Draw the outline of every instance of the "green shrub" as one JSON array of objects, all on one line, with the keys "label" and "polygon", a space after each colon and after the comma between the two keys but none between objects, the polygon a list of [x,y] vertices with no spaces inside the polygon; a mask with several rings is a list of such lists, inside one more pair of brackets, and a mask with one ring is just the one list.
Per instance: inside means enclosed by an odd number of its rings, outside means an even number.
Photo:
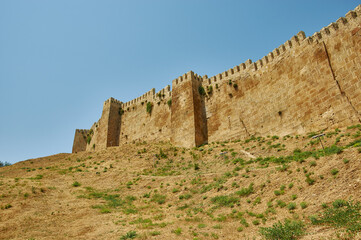
[{"label": "green shrub", "polygon": [[153,107],[153,103],[151,102],[147,102],[146,108],[146,112],[150,114],[151,114]]},{"label": "green shrub", "polygon": [[260,229],[260,234],[264,236],[266,238],[264,239],[273,240],[289,240],[296,239],[296,238],[305,234],[305,228],[304,224],[300,221],[298,221],[290,220],[286,219],[283,224],[280,222],[276,223],[271,227],[266,228],[262,227]]},{"label": "green shrub", "polygon": [[74,187],[78,187],[82,185],[79,183],[79,182],[75,181],[72,185]]},{"label": "green shrub", "polygon": [[256,219],[257,220],[253,220],[252,223],[257,226],[258,225],[260,224],[260,221]]},{"label": "green shrub", "polygon": [[154,231],[150,232],[150,235],[153,236],[157,236],[161,234],[161,232],[157,231]]},{"label": "green shrub", "polygon": [[253,185],[255,184],[251,183],[248,188],[243,188],[240,190],[236,192],[236,194],[242,197],[247,196],[248,196],[254,192]]},{"label": "green shrub", "polygon": [[336,199],[332,204],[332,205],[334,208],[338,208],[343,207],[347,205],[347,201],[342,199]]},{"label": "green shrub", "polygon": [[173,233],[177,235],[181,235],[182,231],[182,229],[178,227],[177,229],[173,230],[172,229],[172,233]]},{"label": "green shrub", "polygon": [[217,196],[211,199],[211,202],[220,206],[229,206],[229,207],[234,205],[235,204],[239,202],[239,198],[231,196],[227,196],[223,195],[224,196]]},{"label": "green shrub", "polygon": [[339,171],[338,169],[332,169],[331,172],[332,175],[336,175]]},{"label": "green shrub", "polygon": [[313,185],[315,181],[314,179],[310,178],[310,176],[307,176],[305,181],[310,185]]},{"label": "green shrub", "polygon": [[165,195],[161,195],[157,193],[153,195],[151,199],[151,201],[156,202],[159,204],[164,204],[166,199],[166,196]]},{"label": "green shrub", "polygon": [[172,99],[169,99],[167,102],[168,106],[171,107],[172,103]]},{"label": "green shrub", "polygon": [[333,202],[331,207],[324,210],[320,217],[310,217],[312,224],[319,225],[327,225],[336,228],[341,228],[347,231],[347,232],[351,237],[357,233],[361,231],[361,206],[360,202],[346,201],[339,199]]},{"label": "green shrub", "polygon": [[296,205],[297,207],[296,203],[292,202],[288,204],[287,207],[289,210],[293,210],[296,209]]},{"label": "green shrub", "polygon": [[136,231],[130,231],[128,232],[119,239],[123,240],[130,239],[134,239],[137,235]]},{"label": "green shrub", "polygon": [[198,91],[201,96],[205,96],[206,94],[205,90],[203,86],[199,86]]},{"label": "green shrub", "polygon": [[305,202],[301,202],[300,205],[302,209],[303,209],[307,208],[308,204]]}]

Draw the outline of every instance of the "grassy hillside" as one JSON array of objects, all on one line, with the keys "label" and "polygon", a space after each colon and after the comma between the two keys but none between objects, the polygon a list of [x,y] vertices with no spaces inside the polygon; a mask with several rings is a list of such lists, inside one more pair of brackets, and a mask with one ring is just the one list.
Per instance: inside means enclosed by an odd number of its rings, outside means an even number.
[{"label": "grassy hillside", "polygon": [[[135,143],[91,153],[63,154],[29,160],[0,168],[0,239],[188,239],[307,239],[361,239],[361,217],[359,204],[361,193],[361,125],[326,132],[322,139],[324,150],[318,139],[312,139],[313,133],[303,136],[279,136],[252,137],[246,140],[212,143],[198,148],[188,149],[175,147],[168,143]],[[277,238],[277,233],[283,237]]]}]

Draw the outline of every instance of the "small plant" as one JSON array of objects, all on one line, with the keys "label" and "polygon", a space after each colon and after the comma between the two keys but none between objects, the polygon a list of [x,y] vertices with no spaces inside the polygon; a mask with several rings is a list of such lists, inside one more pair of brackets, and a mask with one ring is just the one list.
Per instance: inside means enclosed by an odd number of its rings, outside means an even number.
[{"label": "small plant", "polygon": [[151,199],[151,201],[156,202],[159,204],[164,204],[166,199],[166,196],[165,195],[161,195],[157,193],[153,195]]},{"label": "small plant", "polygon": [[256,220],[253,220],[252,223],[257,226],[258,224],[259,226],[260,222],[257,218]]},{"label": "small plant", "polygon": [[172,104],[172,99],[169,99],[167,102],[167,104],[170,108]]},{"label": "small plant", "polygon": [[180,234],[181,236],[182,230],[179,226],[177,229],[173,230],[172,229],[172,233],[173,233],[179,236]]},{"label": "small plant", "polygon": [[343,159],[344,164],[345,164],[349,163],[349,159]]},{"label": "small plant", "polygon": [[333,207],[335,208],[339,208],[343,207],[347,205],[347,201],[346,201],[342,199],[336,199],[332,204]]},{"label": "small plant", "polygon": [[293,200],[297,199],[297,195],[295,194],[294,193],[291,197],[292,201]]},{"label": "small plant", "polygon": [[206,94],[205,90],[203,86],[199,86],[198,91],[201,96],[205,96]]},{"label": "small plant", "polygon": [[338,169],[332,169],[331,172],[332,175],[337,175],[339,171]]},{"label": "small plant", "polygon": [[332,206],[324,210],[320,217],[314,216],[310,217],[312,224],[319,225],[327,225],[336,228],[340,228],[345,229],[350,238],[346,239],[355,239],[352,237],[361,231],[361,203],[359,202],[354,203],[353,201],[347,201],[340,199],[333,201]]},{"label": "small plant", "polygon": [[316,161],[311,161],[310,163],[310,167],[313,167],[317,165]]},{"label": "small plant", "polygon": [[296,221],[287,219],[286,218],[283,224],[280,222],[276,223],[271,227],[266,228],[262,227],[260,229],[260,234],[264,236],[266,240],[289,240],[296,239],[296,238],[305,234],[305,228],[304,224],[300,221]]},{"label": "small plant", "polygon": [[12,207],[12,205],[11,204],[7,204],[3,207],[0,208],[4,209],[8,209]]},{"label": "small plant", "polygon": [[195,163],[194,166],[194,170],[196,170],[196,171],[200,169],[199,164]]},{"label": "small plant", "polygon": [[153,103],[151,102],[147,102],[146,108],[146,112],[150,114],[151,114],[153,107]]},{"label": "small plant", "polygon": [[134,239],[137,235],[136,231],[130,231],[128,232],[119,239],[123,240],[130,239]]},{"label": "small plant", "polygon": [[307,208],[308,204],[305,202],[301,202],[300,205],[302,209],[303,209]]},{"label": "small plant", "polygon": [[314,179],[310,178],[310,176],[307,176],[305,181],[310,185],[313,185],[315,181]]},{"label": "small plant", "polygon": [[207,225],[203,223],[199,223],[201,224],[198,224],[198,228],[203,228],[207,227]]},{"label": "small plant", "polygon": [[228,206],[230,207],[239,202],[239,198],[231,196],[227,196],[221,195],[222,196],[217,196],[211,199],[211,201],[215,204],[219,205],[220,206]]},{"label": "small plant", "polygon": [[78,187],[82,185],[79,183],[79,182],[75,181],[72,185],[74,187]]},{"label": "small plant", "polygon": [[236,192],[236,194],[242,197],[244,196],[248,196],[254,192],[253,185],[255,184],[251,183],[248,188],[243,188],[239,191]]},{"label": "small plant", "polygon": [[296,203],[292,202],[288,204],[287,207],[289,210],[293,210],[296,209],[296,205],[297,207]]},{"label": "small plant", "polygon": [[161,235],[161,232],[157,231],[154,231],[150,232],[151,237],[152,236],[156,236]]}]

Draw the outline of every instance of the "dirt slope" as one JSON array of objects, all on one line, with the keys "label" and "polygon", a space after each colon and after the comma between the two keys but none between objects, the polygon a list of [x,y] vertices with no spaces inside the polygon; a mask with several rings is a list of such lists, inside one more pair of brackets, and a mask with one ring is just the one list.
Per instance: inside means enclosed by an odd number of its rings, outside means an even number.
[{"label": "dirt slope", "polygon": [[[337,199],[360,200],[361,193],[360,134],[361,127],[355,126],[348,129],[326,131],[322,141],[327,150],[322,151],[321,143],[307,136],[287,136],[282,138],[276,136],[254,137],[247,140],[214,143],[193,149],[177,148],[168,143],[138,143],[109,148],[103,151],[87,153],[62,154],[20,162],[11,166],[0,168],[0,239],[119,239],[133,236],[131,231],[136,231],[136,239],[263,239],[258,230],[262,227],[268,227],[287,218],[300,220],[306,224],[305,234],[299,239],[343,239],[344,231],[323,225],[312,225],[308,217],[323,211],[322,203],[330,204]],[[360,239],[359,235],[355,235],[354,239]]]}]

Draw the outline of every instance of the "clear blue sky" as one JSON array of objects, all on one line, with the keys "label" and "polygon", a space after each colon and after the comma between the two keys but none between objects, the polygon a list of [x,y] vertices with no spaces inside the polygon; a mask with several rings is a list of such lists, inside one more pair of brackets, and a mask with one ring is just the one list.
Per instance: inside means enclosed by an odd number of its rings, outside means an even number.
[{"label": "clear blue sky", "polygon": [[89,128],[101,115],[103,102],[111,96],[124,102],[134,99],[154,87],[156,91],[164,87],[180,75],[191,70],[201,75],[213,76],[239,64],[248,59],[258,60],[302,30],[309,36],[356,7],[361,2],[353,0],[306,0],[300,1],[260,0],[256,1],[226,0],[36,0],[0,0],[0,161],[14,162],[64,152],[71,152],[75,128]]}]

